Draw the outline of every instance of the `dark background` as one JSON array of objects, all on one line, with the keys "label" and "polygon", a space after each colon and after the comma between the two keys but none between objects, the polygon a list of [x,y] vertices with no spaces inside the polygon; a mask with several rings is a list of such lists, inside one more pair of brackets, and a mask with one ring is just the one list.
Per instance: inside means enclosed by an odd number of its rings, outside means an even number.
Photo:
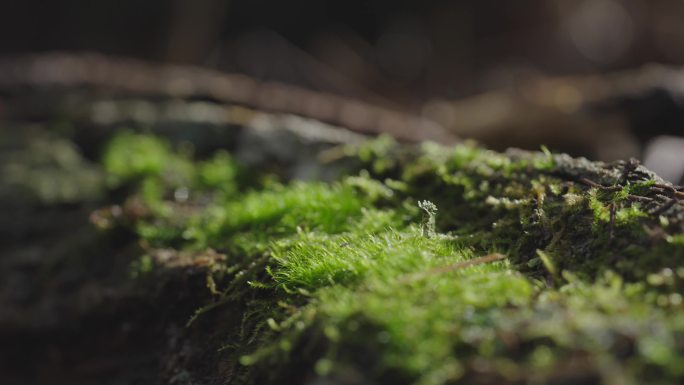
[{"label": "dark background", "polygon": [[[684,142],[675,140],[684,133],[681,85],[644,91],[634,100],[620,100],[618,112],[578,119],[576,111],[552,111],[538,106],[559,93],[537,97],[531,104],[519,105],[493,125],[481,127],[470,122],[511,101],[496,102],[477,100],[471,104],[459,104],[444,117],[445,103],[459,103],[466,97],[513,87],[531,79],[612,74],[617,71],[638,70],[650,62],[677,67],[684,63],[684,0],[444,0],[422,1],[390,0],[144,0],[64,0],[60,1],[6,0],[0,4],[0,55],[49,51],[89,51],[140,58],[161,63],[189,64],[250,75],[258,79],[273,80],[425,115],[449,127],[462,136],[472,136],[497,150],[512,146],[536,149],[543,143],[555,150],[607,160],[636,156],[649,159],[649,154],[666,152],[664,159],[674,159],[679,171],[666,171],[649,160],[651,166],[675,179],[684,171],[684,161],[677,155],[684,151]],[[657,138],[666,145],[650,151],[647,146]],[[625,120],[625,127],[606,127]]]},{"label": "dark background", "polygon": [[457,97],[498,86],[516,71],[541,71],[548,74],[573,74],[629,68],[652,62],[680,64],[684,61],[684,2],[677,0],[621,1],[615,0],[528,0],[511,1],[489,0],[432,1],[360,0],[302,0],[286,1],[264,0],[170,0],[64,0],[60,1],[14,0],[0,4],[0,53],[52,50],[87,50],[154,60],[204,65],[297,83],[306,83],[300,70],[310,61],[316,63],[321,71],[331,71],[376,93],[396,98]]}]

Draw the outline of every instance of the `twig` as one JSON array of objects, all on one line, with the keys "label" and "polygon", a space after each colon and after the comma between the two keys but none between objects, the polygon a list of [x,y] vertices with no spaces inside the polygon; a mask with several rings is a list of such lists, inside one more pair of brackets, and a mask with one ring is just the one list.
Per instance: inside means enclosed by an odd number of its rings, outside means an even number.
[{"label": "twig", "polygon": [[629,194],[628,196],[627,194],[627,199],[636,201],[645,202],[653,202],[654,200],[653,198],[649,198],[649,197],[635,195]]},{"label": "twig", "polygon": [[613,239],[614,234],[614,230],[616,215],[617,208],[615,203],[611,203],[610,206],[610,210],[609,231],[609,239]]},{"label": "twig", "polygon": [[591,187],[593,187],[609,192],[614,192],[622,190],[623,187],[618,185],[610,186],[605,186],[595,182],[587,178],[581,178],[579,181],[582,183]]},{"label": "twig", "polygon": [[657,216],[664,213],[665,212],[672,207],[678,202],[678,198],[671,198],[669,201],[662,205],[651,213],[652,215]]},{"label": "twig", "polygon": [[407,283],[414,282],[436,275],[438,275],[472,266],[504,260],[506,256],[499,253],[494,253],[484,256],[475,258],[465,261],[458,262],[450,265],[442,266],[418,273],[406,275],[398,280],[401,283]]}]

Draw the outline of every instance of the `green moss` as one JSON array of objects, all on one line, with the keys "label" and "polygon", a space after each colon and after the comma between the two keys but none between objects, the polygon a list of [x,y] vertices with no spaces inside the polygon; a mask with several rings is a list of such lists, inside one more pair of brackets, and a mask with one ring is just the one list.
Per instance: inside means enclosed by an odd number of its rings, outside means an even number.
[{"label": "green moss", "polygon": [[[231,362],[242,365],[240,383],[280,383],[294,361],[317,375],[344,378],[359,376],[381,383],[446,384],[481,377],[506,382],[569,380],[566,368],[580,361],[583,375],[606,383],[676,381],[683,379],[684,318],[681,313],[684,251],[678,215],[655,217],[629,195],[648,195],[655,182],[638,175],[605,189],[585,185],[567,170],[567,159],[548,153],[497,153],[466,144],[451,149],[432,144],[408,148],[384,138],[349,152],[367,169],[334,183],[306,182],[268,183],[246,191],[237,184],[238,170],[229,155],[221,152],[212,160],[193,163],[157,139],[126,134],[109,145],[104,165],[113,176],[139,185],[133,192],[152,212],[129,223],[150,246],[191,250],[221,249],[228,256],[209,271],[208,282],[216,301],[199,305],[198,320],[209,311],[240,309],[240,320],[221,350]],[[181,180],[165,175],[168,163],[183,164]],[[184,187],[183,199],[172,193]]]},{"label": "green moss", "polygon": [[198,176],[198,183],[201,187],[218,191],[224,194],[234,194],[237,190],[236,180],[238,179],[239,169],[229,153],[223,151],[219,151],[210,159],[199,164],[197,172]]},{"label": "green moss", "polygon": [[[101,199],[105,191],[105,180],[103,171],[98,165],[94,164],[83,157],[80,150],[72,143],[45,133],[30,132],[16,135],[26,135],[24,149],[20,150],[14,149],[11,139],[12,134],[0,135],[0,141],[6,147],[3,151],[0,167],[0,177],[4,185],[0,189],[0,198],[8,202],[19,202],[32,201],[36,203],[47,205],[76,203],[86,201],[96,201]],[[6,130],[24,132],[24,127]]]},{"label": "green moss", "polygon": [[382,135],[375,140],[368,141],[357,147],[349,148],[348,151],[362,162],[366,163],[375,173],[382,173],[391,170],[397,166],[396,159],[388,155],[395,151],[399,144],[389,135]]},{"label": "green moss", "polygon": [[118,135],[111,140],[104,152],[102,161],[109,175],[115,177],[117,181],[125,181],[130,179],[153,175],[160,175],[166,168],[172,166],[168,163],[176,157],[172,152],[169,143],[161,139],[155,137],[129,132],[125,132]]}]

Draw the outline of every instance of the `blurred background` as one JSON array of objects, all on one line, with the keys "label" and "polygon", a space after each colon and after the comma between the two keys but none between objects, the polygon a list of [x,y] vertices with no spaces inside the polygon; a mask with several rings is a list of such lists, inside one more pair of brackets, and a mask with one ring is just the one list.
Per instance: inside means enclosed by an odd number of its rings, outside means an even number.
[{"label": "blurred background", "polygon": [[[103,148],[114,133],[129,130],[161,135],[183,154],[201,161],[218,150],[228,150],[239,164],[285,178],[334,179],[335,150],[385,132],[406,143],[429,139],[448,144],[469,138],[497,151],[512,147],[537,150],[545,144],[550,150],[607,162],[635,157],[668,181],[684,184],[684,0],[0,0],[0,263],[0,383],[98,384],[157,372],[158,361],[175,378],[177,366],[208,368],[206,340],[198,339],[201,348],[187,354],[183,333],[195,333],[197,329],[159,327],[196,310],[196,295],[208,295],[204,272],[197,270],[200,291],[183,286],[141,291],[130,285],[129,270],[143,253],[136,234],[128,230],[102,234],[89,222],[145,214],[145,207],[126,188],[112,187],[101,163]],[[193,206],[184,187],[169,197],[183,207]],[[148,302],[163,295],[179,296],[170,307]],[[330,162],[316,162],[325,151]]]},{"label": "blurred background", "polygon": [[72,0],[52,1],[4,1],[0,6],[0,52],[2,56],[50,51],[91,52],[142,59],[161,64],[167,63],[197,66],[249,76],[257,80],[279,82],[415,115],[434,122],[460,138],[473,138],[496,150],[512,146],[534,149],[545,143],[553,150],[609,161],[635,156],[668,179],[678,182],[684,172],[684,117],[681,100],[684,78],[679,68],[684,62],[684,0],[462,0],[456,1],[342,0],[193,0]]}]

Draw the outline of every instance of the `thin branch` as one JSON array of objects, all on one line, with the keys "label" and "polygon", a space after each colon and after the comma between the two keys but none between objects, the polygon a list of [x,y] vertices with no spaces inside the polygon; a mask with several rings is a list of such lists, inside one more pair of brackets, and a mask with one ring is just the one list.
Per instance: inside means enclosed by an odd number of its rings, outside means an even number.
[{"label": "thin branch", "polygon": [[497,253],[487,255],[467,260],[444,266],[437,267],[423,272],[405,275],[405,276],[398,280],[402,283],[409,283],[418,281],[429,277],[446,273],[457,270],[463,269],[472,266],[490,263],[506,259],[505,255]]}]

